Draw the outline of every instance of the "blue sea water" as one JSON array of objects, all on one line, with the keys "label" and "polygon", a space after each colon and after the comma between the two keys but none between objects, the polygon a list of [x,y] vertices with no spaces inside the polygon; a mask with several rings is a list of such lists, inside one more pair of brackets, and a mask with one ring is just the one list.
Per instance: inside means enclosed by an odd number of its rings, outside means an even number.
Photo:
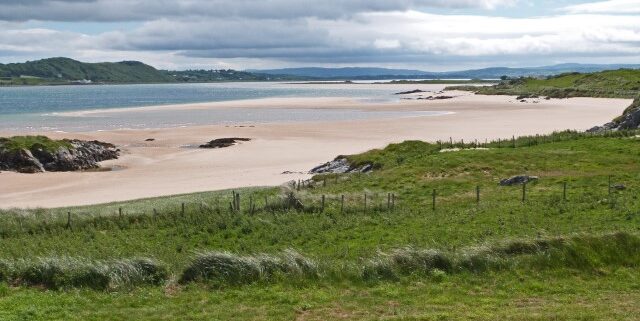
[{"label": "blue sea water", "polygon": [[395,112],[376,112],[356,110],[321,110],[309,108],[290,109],[286,110],[262,108],[247,109],[171,110],[155,110],[132,113],[125,110],[121,112],[95,113],[89,116],[79,117],[62,114],[66,112],[188,103],[225,101],[278,97],[348,97],[360,99],[364,101],[391,101],[397,99],[392,88],[381,86],[374,88],[370,86],[345,85],[335,86],[276,83],[212,83],[208,84],[148,84],[126,85],[58,86],[26,87],[0,87],[0,131],[49,131],[53,130],[68,131],[106,130],[124,128],[155,128],[228,123],[299,121],[361,119],[376,117],[393,117],[399,114]]}]

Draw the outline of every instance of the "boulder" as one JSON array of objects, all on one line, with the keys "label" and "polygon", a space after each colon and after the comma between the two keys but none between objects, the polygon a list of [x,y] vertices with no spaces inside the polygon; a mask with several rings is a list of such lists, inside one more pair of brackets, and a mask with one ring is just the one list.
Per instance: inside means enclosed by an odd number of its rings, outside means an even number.
[{"label": "boulder", "polygon": [[521,175],[517,175],[506,179],[502,179],[499,184],[501,186],[507,186],[520,185],[528,183],[539,179],[539,177],[535,176]]},{"label": "boulder", "polygon": [[223,138],[215,139],[205,144],[200,145],[199,147],[202,148],[224,148],[232,146],[241,141],[249,141],[252,139],[248,138],[240,138],[235,137],[231,138]]},{"label": "boulder", "polygon": [[336,174],[351,173],[365,173],[369,172],[373,170],[373,164],[366,164],[359,166],[354,166],[344,157],[340,156],[332,161],[325,163],[314,168],[309,171],[310,174],[323,174],[332,173]]},{"label": "boulder", "polygon": [[415,89],[415,90],[400,92],[395,93],[395,95],[404,95],[418,93],[422,93],[426,91],[424,91],[419,89]]}]

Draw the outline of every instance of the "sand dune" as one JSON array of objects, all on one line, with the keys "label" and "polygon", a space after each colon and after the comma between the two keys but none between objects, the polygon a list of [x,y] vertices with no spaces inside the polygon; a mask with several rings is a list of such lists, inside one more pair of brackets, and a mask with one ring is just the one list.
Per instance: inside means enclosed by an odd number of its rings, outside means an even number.
[{"label": "sand dune", "polygon": [[[281,98],[141,108],[130,110],[136,112],[157,108],[173,108],[186,110],[197,108],[232,108],[255,107],[284,108],[342,108],[372,110],[417,111],[446,111],[450,114],[436,116],[362,120],[356,121],[252,124],[253,127],[238,127],[221,125],[179,128],[78,133],[42,133],[51,137],[64,138],[97,139],[117,144],[124,152],[119,160],[104,162],[104,166],[120,169],[106,172],[22,174],[7,172],[0,173],[0,207],[53,207],[90,204],[182,193],[250,186],[278,185],[290,180],[307,177],[307,170],[340,154],[356,153],[409,139],[429,140],[448,139],[482,140],[517,135],[543,133],[565,129],[585,129],[608,121],[619,115],[631,100],[613,99],[579,98],[522,103],[508,96],[478,96],[461,92],[453,92],[455,99],[432,101],[405,100],[391,103],[365,103],[359,100],[340,98]],[[217,137],[250,137],[254,140],[225,149],[205,150],[190,147]],[[154,142],[144,142],[148,138],[155,138]],[[302,174],[281,174],[286,171]],[[76,113],[79,118],[87,113]],[[3,136],[17,133],[2,133]]]}]

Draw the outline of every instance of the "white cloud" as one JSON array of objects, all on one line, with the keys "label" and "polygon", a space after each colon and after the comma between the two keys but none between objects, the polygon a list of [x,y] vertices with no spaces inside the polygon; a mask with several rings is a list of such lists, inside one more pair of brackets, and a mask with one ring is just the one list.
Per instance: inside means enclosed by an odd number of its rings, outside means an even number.
[{"label": "white cloud", "polygon": [[610,0],[608,1],[604,1],[587,3],[569,6],[562,8],[562,12],[563,11],[576,14],[577,13],[608,13],[631,14],[636,14],[640,13],[640,0]]}]

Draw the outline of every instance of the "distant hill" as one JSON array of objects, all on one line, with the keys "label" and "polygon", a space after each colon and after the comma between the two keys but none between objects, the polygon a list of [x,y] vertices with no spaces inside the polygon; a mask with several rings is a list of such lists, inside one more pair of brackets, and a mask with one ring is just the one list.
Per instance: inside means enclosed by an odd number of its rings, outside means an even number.
[{"label": "distant hill", "polygon": [[364,77],[391,76],[412,76],[425,74],[425,72],[417,70],[398,69],[394,69],[367,67],[356,67],[334,68],[307,67],[303,68],[288,68],[280,69],[258,70],[247,70],[250,72],[274,75],[287,75],[303,77],[318,78],[341,78]]},{"label": "distant hill", "polygon": [[97,63],[86,63],[67,58],[58,57],[20,63],[0,64],[0,85],[36,85],[82,83],[107,83],[111,84],[130,83],[161,83],[184,82],[252,81],[287,80],[305,80],[306,78],[291,76],[278,76],[231,70],[195,70],[175,71],[159,70],[149,65],[136,61],[109,62]]},{"label": "distant hill", "polygon": [[33,82],[55,82],[88,81],[102,83],[150,83],[167,82],[172,80],[169,76],[153,67],[137,61],[131,61],[95,63],[86,63],[67,58],[50,58],[22,63],[0,64],[0,77],[17,80],[22,79]]},{"label": "distant hill", "polygon": [[353,67],[345,68],[320,68],[316,67],[302,68],[292,68],[261,70],[249,70],[252,72],[276,75],[286,75],[330,79],[392,79],[396,78],[413,79],[497,79],[503,76],[512,77],[530,77],[554,75],[571,72],[581,72],[581,73],[620,69],[620,68],[635,69],[640,68],[640,64],[633,65],[615,64],[606,65],[590,64],[560,64],[549,66],[522,68],[496,67],[479,69],[444,72],[433,72],[416,70],[402,69],[370,68]]}]

